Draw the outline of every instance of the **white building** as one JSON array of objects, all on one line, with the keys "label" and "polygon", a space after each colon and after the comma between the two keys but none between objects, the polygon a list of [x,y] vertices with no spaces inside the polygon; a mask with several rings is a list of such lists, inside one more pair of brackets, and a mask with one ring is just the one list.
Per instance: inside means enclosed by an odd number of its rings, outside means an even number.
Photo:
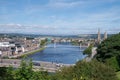
[{"label": "white building", "polygon": [[0,47],[15,47],[15,44],[11,44],[8,42],[0,42]]}]

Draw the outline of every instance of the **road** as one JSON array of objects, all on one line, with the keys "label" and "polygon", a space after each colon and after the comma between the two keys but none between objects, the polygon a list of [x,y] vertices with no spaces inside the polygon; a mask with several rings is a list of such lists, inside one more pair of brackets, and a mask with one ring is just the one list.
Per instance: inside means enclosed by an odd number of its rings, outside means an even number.
[{"label": "road", "polygon": [[[66,67],[69,66],[74,66],[70,64],[64,64],[60,63],[62,64],[58,63],[47,62],[41,61],[33,61],[33,70],[36,70],[34,71],[39,70],[51,72],[55,72],[61,68],[61,67],[66,66]],[[2,59],[0,63],[0,67],[7,67],[11,66],[15,68],[21,67],[20,66],[21,60],[19,59]]]}]

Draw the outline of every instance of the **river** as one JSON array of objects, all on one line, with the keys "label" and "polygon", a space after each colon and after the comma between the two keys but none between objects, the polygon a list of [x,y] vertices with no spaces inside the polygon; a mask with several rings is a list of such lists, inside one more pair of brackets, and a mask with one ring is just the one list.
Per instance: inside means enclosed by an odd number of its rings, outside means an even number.
[{"label": "river", "polygon": [[36,53],[28,56],[28,58],[32,58],[33,62],[34,60],[37,61],[42,61],[53,62],[57,63],[70,64],[74,64],[79,60],[83,60],[81,59],[85,58],[86,55],[83,55],[83,50],[86,48],[80,48],[79,46],[75,46],[69,43],[56,43],[56,45],[52,44],[48,44],[47,46],[43,51],[39,52]]}]

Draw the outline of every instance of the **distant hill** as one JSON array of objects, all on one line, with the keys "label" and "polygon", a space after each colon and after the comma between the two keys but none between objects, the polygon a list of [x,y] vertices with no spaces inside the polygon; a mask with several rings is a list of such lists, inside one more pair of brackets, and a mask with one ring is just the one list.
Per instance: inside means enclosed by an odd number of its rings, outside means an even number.
[{"label": "distant hill", "polygon": [[[33,37],[31,38],[40,37],[58,37],[67,38],[65,37],[70,38],[93,38],[93,39],[97,38],[97,34],[86,34],[72,35],[49,35],[35,34],[29,34],[15,33],[0,33],[0,37]],[[101,34],[101,38],[105,37],[104,36],[104,34]],[[108,34],[108,37],[111,35],[113,34]]]},{"label": "distant hill", "polygon": [[[79,34],[78,37],[81,38],[91,38],[96,39],[98,35],[99,34]],[[104,38],[104,34],[101,34],[101,38]],[[114,34],[108,34],[108,37],[112,35]]]}]

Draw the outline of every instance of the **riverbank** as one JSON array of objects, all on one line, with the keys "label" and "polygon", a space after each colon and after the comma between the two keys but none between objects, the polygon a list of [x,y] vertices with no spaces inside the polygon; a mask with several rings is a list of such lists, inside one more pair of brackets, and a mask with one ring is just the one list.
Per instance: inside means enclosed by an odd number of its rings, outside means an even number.
[{"label": "riverbank", "polygon": [[44,47],[34,50],[24,53],[12,56],[10,56],[7,58],[14,59],[22,58],[35,53],[38,52],[39,52],[45,49],[45,47]]}]

